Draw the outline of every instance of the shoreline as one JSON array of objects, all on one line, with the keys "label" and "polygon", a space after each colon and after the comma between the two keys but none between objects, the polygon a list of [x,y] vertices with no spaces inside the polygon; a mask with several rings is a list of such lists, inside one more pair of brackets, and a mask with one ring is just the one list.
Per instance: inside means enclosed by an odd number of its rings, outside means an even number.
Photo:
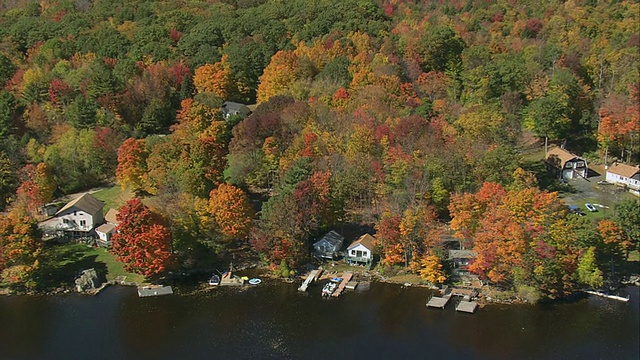
[{"label": "shoreline", "polygon": [[[409,287],[424,288],[434,291],[442,291],[439,287],[427,284],[407,281],[403,281],[403,275],[386,277],[376,272],[358,269],[325,269],[318,281],[327,280],[346,271],[354,273],[354,278],[361,282],[364,276],[366,282],[372,282],[398,285],[402,287]],[[76,292],[73,285],[64,285],[52,290],[42,291],[31,291],[21,292],[13,291],[7,288],[0,288],[0,296],[52,296],[68,294],[72,293],[89,296],[97,295],[110,286],[118,286],[136,287],[151,284],[121,281],[115,279],[103,282],[100,287],[82,292]],[[300,273],[288,278],[277,276],[266,266],[260,266],[255,264],[239,268],[237,272],[244,272],[248,270],[254,274],[252,276],[288,284],[303,283],[308,273]],[[475,289],[480,294],[474,299],[481,308],[490,305],[536,305],[516,296],[503,299],[494,297],[482,292],[482,289]],[[586,295],[585,289],[580,289],[565,297],[557,299],[542,300],[537,303],[572,302]],[[640,275],[633,275],[622,281],[615,287],[616,290],[633,286],[640,287]],[[180,282],[168,280],[178,290],[178,294],[187,295],[200,292],[210,287],[199,285],[193,290],[182,294],[179,290],[181,286]],[[489,287],[485,290],[494,291],[500,291],[497,289]]]}]

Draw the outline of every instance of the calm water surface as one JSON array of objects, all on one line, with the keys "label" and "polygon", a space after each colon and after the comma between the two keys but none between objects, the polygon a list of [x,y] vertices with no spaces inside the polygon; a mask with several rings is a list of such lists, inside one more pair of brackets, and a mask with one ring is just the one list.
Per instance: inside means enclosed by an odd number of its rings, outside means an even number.
[{"label": "calm water surface", "polygon": [[621,293],[631,295],[631,302],[625,303],[591,296],[575,303],[532,306],[489,306],[471,314],[456,313],[450,303],[446,310],[427,309],[424,304],[430,292],[421,288],[408,288],[387,284],[372,284],[370,291],[349,292],[337,299],[321,300],[319,284],[311,287],[308,294],[300,294],[293,284],[264,284],[244,289],[216,288],[197,295],[138,298],[134,288],[112,287],[94,297],[74,295],[0,297],[0,358],[5,359],[426,359],[434,358],[501,359],[640,359],[640,327],[639,292],[637,287],[623,289]]}]

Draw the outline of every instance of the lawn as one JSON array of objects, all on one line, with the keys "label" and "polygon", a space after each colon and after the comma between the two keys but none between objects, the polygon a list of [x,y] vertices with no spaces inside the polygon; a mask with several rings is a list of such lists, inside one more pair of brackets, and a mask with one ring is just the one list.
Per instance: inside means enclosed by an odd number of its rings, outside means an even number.
[{"label": "lawn", "polygon": [[117,261],[115,257],[105,249],[92,247],[82,244],[65,244],[61,245],[53,244],[48,244],[45,248],[44,257],[39,274],[40,282],[42,286],[49,289],[64,286],[73,285],[73,281],[80,271],[85,269],[94,268],[103,279],[108,281],[116,279],[119,276],[126,276],[125,281],[141,283],[144,282],[144,276],[126,272],[121,263]]},{"label": "lawn", "polygon": [[119,186],[117,185],[112,187],[101,189],[91,194],[95,197],[105,203],[104,211],[105,215],[110,208],[117,209],[126,203],[126,201],[132,198],[132,193],[128,190],[124,190]]}]

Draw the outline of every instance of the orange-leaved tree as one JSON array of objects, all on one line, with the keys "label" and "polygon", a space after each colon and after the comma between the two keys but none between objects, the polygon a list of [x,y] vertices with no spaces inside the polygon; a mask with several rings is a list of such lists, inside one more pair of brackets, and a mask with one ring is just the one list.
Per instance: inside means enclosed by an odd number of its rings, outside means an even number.
[{"label": "orange-leaved tree", "polygon": [[222,183],[218,188],[211,191],[209,201],[209,211],[222,234],[227,238],[243,239],[247,237],[251,228],[254,212],[244,191],[230,184]]},{"label": "orange-leaved tree", "polygon": [[144,184],[143,177],[147,169],[146,161],[148,156],[148,152],[145,146],[145,140],[130,138],[123,142],[118,151],[118,164],[116,170],[116,179],[123,189],[130,187],[134,191],[140,191],[144,189]]},{"label": "orange-leaved tree", "polygon": [[30,287],[35,284],[30,280],[34,272],[38,267],[40,255],[42,250],[42,243],[39,239],[39,235],[36,221],[32,218],[22,209],[18,207],[14,207],[10,212],[6,213],[0,214],[0,277],[2,281],[12,286],[24,286]]}]

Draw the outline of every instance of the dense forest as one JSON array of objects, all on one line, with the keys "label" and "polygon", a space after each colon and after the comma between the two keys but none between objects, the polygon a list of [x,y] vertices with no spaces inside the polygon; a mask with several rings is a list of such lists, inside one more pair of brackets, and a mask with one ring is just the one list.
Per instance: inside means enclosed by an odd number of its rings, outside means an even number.
[{"label": "dense forest", "polygon": [[[25,279],[37,268],[40,245],[31,219],[41,205],[63,195],[116,181],[140,196],[162,198],[155,212],[171,231],[170,240],[178,259],[163,261],[158,270],[183,265],[207,251],[219,252],[247,240],[265,261],[295,267],[307,260],[309,242],[324,231],[343,224],[362,224],[375,227],[383,265],[408,267],[433,282],[441,282],[444,253],[439,240],[446,232],[480,253],[473,270],[492,283],[547,297],[559,296],[582,284],[597,286],[611,263],[623,260],[639,241],[638,224],[624,215],[597,223],[569,216],[557,193],[547,191],[523,164],[523,151],[547,143],[561,143],[593,162],[616,161],[637,164],[640,159],[639,81],[640,7],[637,1],[488,1],[240,0],[236,1],[14,0],[0,4],[0,199],[2,209],[0,266],[5,278]],[[225,100],[257,105],[250,117],[223,118],[219,109]],[[138,203],[128,205],[127,211],[150,211]],[[261,207],[252,206],[249,199],[261,199]]]}]

